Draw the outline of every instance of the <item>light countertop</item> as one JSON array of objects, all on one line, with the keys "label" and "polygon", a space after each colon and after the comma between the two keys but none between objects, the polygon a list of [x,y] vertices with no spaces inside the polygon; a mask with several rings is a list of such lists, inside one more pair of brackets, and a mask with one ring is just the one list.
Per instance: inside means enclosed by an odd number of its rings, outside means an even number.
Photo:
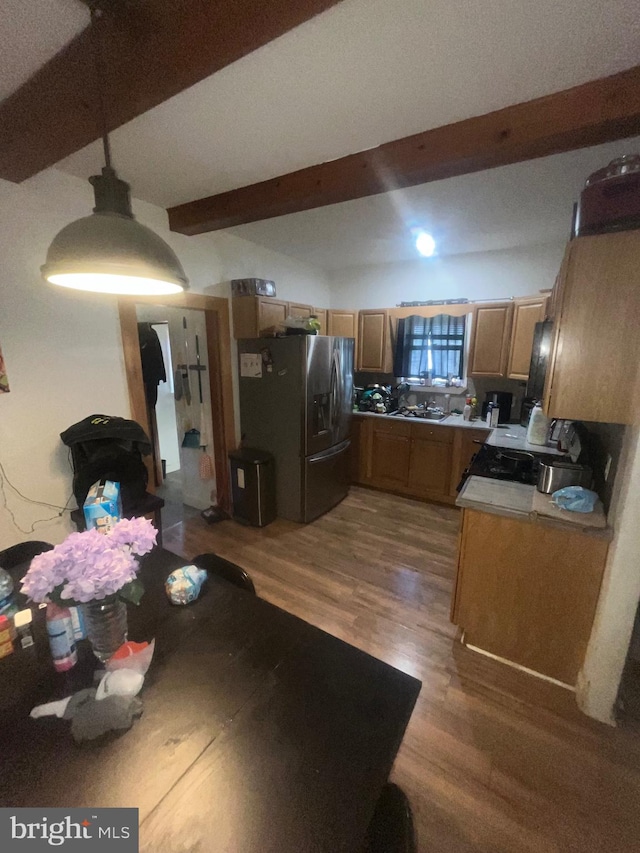
[{"label": "light countertop", "polygon": [[477,419],[474,421],[464,421],[462,415],[450,415],[441,420],[433,420],[417,417],[409,417],[397,416],[390,414],[380,414],[372,412],[354,412],[353,415],[357,417],[375,418],[378,419],[382,418],[401,422],[433,425],[440,426],[452,426],[464,428],[479,429],[485,429],[488,435],[491,431],[484,421]]},{"label": "light countertop", "polygon": [[559,509],[552,504],[550,495],[542,495],[535,486],[483,477],[472,476],[466,482],[456,501],[458,507],[473,509],[482,512],[520,518],[526,520],[559,526],[569,529],[578,529],[582,532],[611,538],[611,531],[606,525],[606,516],[599,500],[593,513],[581,514]]},{"label": "light countertop", "polygon": [[527,428],[519,424],[504,424],[494,429],[486,442],[488,445],[506,449],[522,450],[540,454],[541,453],[560,456],[566,456],[566,454],[560,451],[554,446],[549,444],[543,445],[531,444],[526,441]]},{"label": "light countertop", "polygon": [[526,440],[526,428],[518,424],[501,425],[493,429],[489,428],[485,422],[479,418],[472,421],[465,421],[462,415],[450,415],[439,421],[420,418],[407,418],[390,414],[379,414],[371,412],[353,412],[355,416],[371,418],[384,418],[404,422],[464,428],[487,431],[488,436],[486,444],[507,449],[521,450],[552,455],[565,456],[556,447],[549,445],[544,446],[529,444]]}]

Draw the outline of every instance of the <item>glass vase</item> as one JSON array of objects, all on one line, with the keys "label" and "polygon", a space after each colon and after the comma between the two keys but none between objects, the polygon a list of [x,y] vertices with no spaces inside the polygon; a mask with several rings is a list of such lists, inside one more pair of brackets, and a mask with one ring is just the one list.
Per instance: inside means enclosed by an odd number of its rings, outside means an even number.
[{"label": "glass vase", "polygon": [[83,608],[87,636],[92,646],[95,656],[104,664],[127,640],[127,611],[126,604],[116,594],[101,600],[96,600],[86,603]]}]

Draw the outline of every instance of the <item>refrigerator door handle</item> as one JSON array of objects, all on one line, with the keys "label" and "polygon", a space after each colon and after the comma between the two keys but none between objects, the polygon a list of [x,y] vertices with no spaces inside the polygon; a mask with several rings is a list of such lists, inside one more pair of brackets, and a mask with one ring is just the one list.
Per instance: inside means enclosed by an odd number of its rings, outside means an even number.
[{"label": "refrigerator door handle", "polygon": [[332,359],[331,374],[331,410],[332,414],[331,423],[332,431],[335,436],[338,431],[342,408],[342,404],[341,383],[340,379],[341,375],[339,354],[338,350],[334,350]]},{"label": "refrigerator door handle", "polygon": [[350,438],[346,440],[337,445],[333,446],[327,450],[321,452],[309,457],[307,461],[312,464],[325,461],[344,452],[351,444]]}]

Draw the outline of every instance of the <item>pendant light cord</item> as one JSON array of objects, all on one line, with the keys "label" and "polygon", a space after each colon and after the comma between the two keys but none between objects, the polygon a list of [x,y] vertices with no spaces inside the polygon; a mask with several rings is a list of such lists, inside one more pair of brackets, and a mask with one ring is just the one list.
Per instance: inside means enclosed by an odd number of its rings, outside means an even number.
[{"label": "pendant light cord", "polygon": [[105,163],[108,169],[112,169],[110,143],[109,139],[104,88],[105,71],[102,47],[102,39],[100,38],[98,21],[102,17],[102,13],[96,5],[91,5],[90,10],[92,34],[92,47],[96,85],[101,125],[101,131]]}]

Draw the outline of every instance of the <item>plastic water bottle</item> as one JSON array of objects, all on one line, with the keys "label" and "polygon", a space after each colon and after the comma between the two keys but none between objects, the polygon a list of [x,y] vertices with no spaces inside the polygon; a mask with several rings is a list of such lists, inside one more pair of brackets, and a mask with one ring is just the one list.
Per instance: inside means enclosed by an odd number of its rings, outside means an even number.
[{"label": "plastic water bottle", "polygon": [[46,617],[47,629],[54,668],[59,672],[63,672],[72,668],[77,662],[77,654],[70,611],[53,603],[47,604]]},{"label": "plastic water bottle", "polygon": [[4,569],[0,567],[0,615],[10,616],[17,608],[13,599],[14,584],[10,574]]}]

